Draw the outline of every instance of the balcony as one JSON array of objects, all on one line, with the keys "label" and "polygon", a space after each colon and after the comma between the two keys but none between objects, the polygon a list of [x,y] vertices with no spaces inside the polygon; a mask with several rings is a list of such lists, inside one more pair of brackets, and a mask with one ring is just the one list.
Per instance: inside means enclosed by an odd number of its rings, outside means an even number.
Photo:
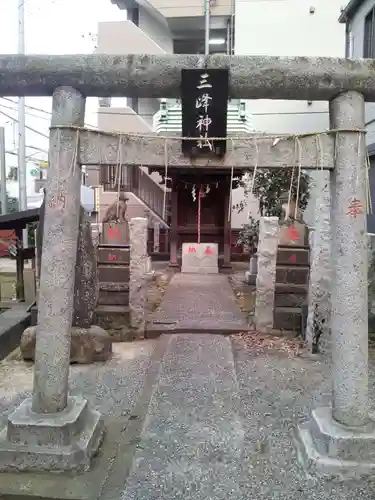
[{"label": "balcony", "polygon": [[[181,134],[182,126],[182,112],[180,103],[175,100],[163,100],[159,111],[154,115],[153,124],[153,130],[159,134]],[[249,133],[254,132],[252,125],[251,118],[246,112],[246,103],[242,101],[232,101],[228,103],[227,128],[227,133],[229,136],[242,135]]]},{"label": "balcony", "polygon": [[[102,22],[98,23],[98,32],[96,53],[113,55],[122,54],[127,51],[133,54],[153,54],[151,55],[165,54],[166,51],[151,38],[146,32],[129,20],[124,21]],[[131,52],[128,48],[131,47]]]},{"label": "balcony", "polygon": [[[160,12],[166,19],[173,18],[190,17],[194,14],[194,17],[199,17],[204,15],[204,2],[201,0],[111,0],[112,3],[117,5],[121,9],[133,9],[139,6],[146,8],[153,8]],[[211,3],[211,16],[229,16],[233,12],[234,6],[234,1],[226,0],[216,0]]]}]

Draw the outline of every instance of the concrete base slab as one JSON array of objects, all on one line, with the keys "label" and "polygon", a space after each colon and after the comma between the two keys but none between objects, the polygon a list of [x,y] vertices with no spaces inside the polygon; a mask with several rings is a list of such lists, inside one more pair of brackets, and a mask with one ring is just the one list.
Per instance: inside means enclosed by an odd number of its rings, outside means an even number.
[{"label": "concrete base slab", "polygon": [[300,425],[297,432],[296,441],[299,461],[306,470],[323,476],[336,477],[343,479],[358,479],[375,473],[375,423],[372,419],[366,426],[359,428],[354,428],[341,425],[332,418],[332,410],[327,406],[313,411],[310,421]]},{"label": "concrete base slab", "polygon": [[90,466],[93,455],[97,452],[103,437],[103,423],[99,412],[89,408],[87,401],[79,397],[69,397],[67,408],[58,414],[48,414],[42,415],[32,412],[31,405],[31,398],[27,399],[9,416],[7,424],[0,433],[0,471],[54,471],[87,470]]},{"label": "concrete base slab", "polygon": [[123,432],[128,422],[127,418],[116,418],[106,419],[104,426],[104,439],[99,452],[93,457],[90,469],[86,471],[79,471],[75,474],[65,471],[59,473],[22,471],[8,472],[0,472],[0,495],[2,499],[26,500],[34,498],[40,500],[95,500],[99,498],[113,466]]}]

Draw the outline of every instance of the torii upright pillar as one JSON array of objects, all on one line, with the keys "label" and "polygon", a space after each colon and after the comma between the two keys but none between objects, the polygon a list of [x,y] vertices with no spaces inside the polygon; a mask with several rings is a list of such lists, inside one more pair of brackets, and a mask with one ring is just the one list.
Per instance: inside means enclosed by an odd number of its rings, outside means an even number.
[{"label": "torii upright pillar", "polygon": [[89,408],[87,400],[77,396],[68,396],[68,382],[70,359],[70,331],[72,323],[75,273],[79,228],[80,194],[79,135],[71,128],[84,126],[85,98],[72,87],[60,87],[53,93],[52,126],[50,136],[49,169],[44,226],[43,252],[41,270],[38,323],[36,341],[33,397],[25,400],[9,417],[7,427],[0,435],[0,470],[37,471],[55,471],[88,469],[93,455],[99,447],[103,434],[103,423],[98,412]]},{"label": "torii upright pillar", "polygon": [[329,103],[332,134],[336,134],[335,169],[332,175],[332,205],[333,275],[331,291],[332,303],[331,338],[332,360],[332,406],[313,409],[311,421],[299,428],[299,436],[305,465],[313,466],[325,475],[354,478],[375,473],[375,422],[369,414],[368,401],[368,364],[367,275],[368,270],[367,257],[366,201],[365,122],[365,108],[364,97],[358,92],[350,91],[339,95]]}]

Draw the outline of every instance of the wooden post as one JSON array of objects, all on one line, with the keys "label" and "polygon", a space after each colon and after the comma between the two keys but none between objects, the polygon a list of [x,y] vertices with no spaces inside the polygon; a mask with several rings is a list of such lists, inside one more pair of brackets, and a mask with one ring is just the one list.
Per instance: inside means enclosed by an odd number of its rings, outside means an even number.
[{"label": "wooden post", "polygon": [[[16,272],[17,276],[16,287],[16,296],[18,300],[23,301],[24,299],[24,278],[23,274],[24,268],[23,251],[23,247],[17,248],[16,261]],[[23,236],[22,229],[18,228],[16,230],[16,235],[17,241],[21,241],[23,244]]]}]

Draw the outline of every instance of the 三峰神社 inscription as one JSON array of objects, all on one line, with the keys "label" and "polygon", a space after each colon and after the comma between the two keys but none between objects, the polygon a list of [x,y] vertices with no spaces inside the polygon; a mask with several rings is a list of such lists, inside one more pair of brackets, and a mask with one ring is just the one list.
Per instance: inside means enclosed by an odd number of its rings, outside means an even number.
[{"label": "\u4e09\u5cf0\u795e\u793e inscription", "polygon": [[225,138],[227,134],[227,113],[228,97],[229,75],[228,70],[216,69],[215,70],[207,69],[203,70],[182,70],[181,77],[182,130],[183,137],[196,138],[196,141],[183,139],[182,144],[182,150],[185,154],[196,155],[207,152],[214,152],[222,156],[226,153],[226,140],[209,140],[209,138]]}]

